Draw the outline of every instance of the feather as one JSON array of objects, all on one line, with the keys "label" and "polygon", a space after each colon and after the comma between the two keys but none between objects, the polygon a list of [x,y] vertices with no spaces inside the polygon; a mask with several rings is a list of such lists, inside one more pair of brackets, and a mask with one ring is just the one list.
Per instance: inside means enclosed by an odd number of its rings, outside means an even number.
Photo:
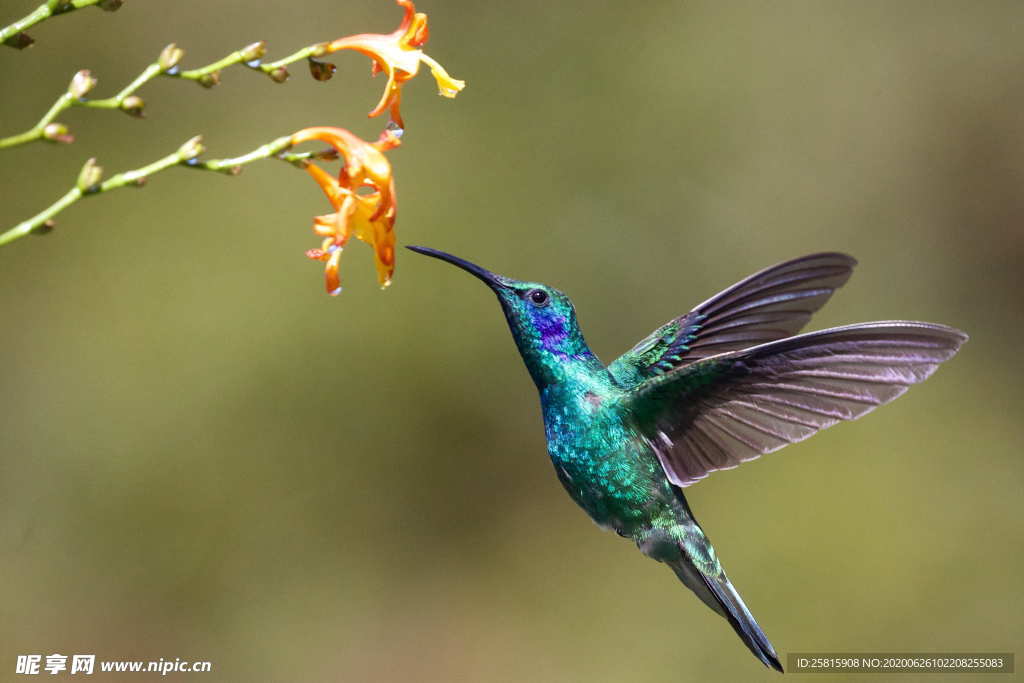
[{"label": "feather", "polygon": [[802,257],[773,266],[752,275],[702,303],[685,315],[668,322],[609,365],[608,370],[623,386],[634,386],[646,379],[709,356],[791,336],[803,328],[810,318],[849,277],[856,262],[852,257],[837,253],[822,253]]},{"label": "feather", "polygon": [[711,472],[732,467],[801,440],[840,421],[854,420],[901,395],[912,385],[924,380],[943,362],[953,356],[968,337],[962,332],[942,325],[899,321],[853,325],[801,335],[709,357],[646,381],[631,391],[628,404],[643,433],[661,436],[650,440],[669,479],[680,487],[688,486]]}]

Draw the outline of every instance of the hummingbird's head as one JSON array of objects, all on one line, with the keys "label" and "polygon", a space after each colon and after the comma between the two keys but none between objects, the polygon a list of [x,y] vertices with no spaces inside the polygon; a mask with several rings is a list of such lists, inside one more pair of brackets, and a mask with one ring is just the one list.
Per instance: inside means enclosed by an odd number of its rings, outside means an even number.
[{"label": "hummingbird's head", "polygon": [[490,287],[499,300],[518,348],[539,389],[562,380],[566,367],[577,362],[592,364],[597,360],[587,346],[578,326],[574,308],[569,298],[559,290],[541,283],[521,281],[498,275],[472,263],[446,253],[425,247],[409,246],[410,250],[448,262],[472,274]]}]

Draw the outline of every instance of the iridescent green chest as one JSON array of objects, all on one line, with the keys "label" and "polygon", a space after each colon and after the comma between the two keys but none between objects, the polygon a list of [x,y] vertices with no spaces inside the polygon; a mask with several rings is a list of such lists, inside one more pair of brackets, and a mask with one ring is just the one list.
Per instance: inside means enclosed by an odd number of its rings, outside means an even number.
[{"label": "iridescent green chest", "polygon": [[559,479],[570,495],[599,525],[613,529],[624,535],[632,535],[662,513],[671,496],[666,479],[656,456],[645,440],[638,435],[621,410],[614,392],[597,392],[584,388],[557,387],[548,389],[541,393],[548,449]]}]

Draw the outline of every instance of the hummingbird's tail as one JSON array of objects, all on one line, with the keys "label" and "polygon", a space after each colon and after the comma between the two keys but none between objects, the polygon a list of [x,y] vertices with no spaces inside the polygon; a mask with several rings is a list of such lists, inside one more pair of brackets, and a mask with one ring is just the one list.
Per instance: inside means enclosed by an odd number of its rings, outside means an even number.
[{"label": "hummingbird's tail", "polygon": [[[698,564],[688,550],[685,543],[680,543],[681,558],[667,562],[682,582],[696,594],[707,605],[726,619],[741,639],[760,661],[779,672],[783,672],[783,668],[772,645],[765,634],[759,626],[721,567],[712,555],[710,563],[701,558]],[[706,567],[711,571],[702,571],[699,565]]]}]

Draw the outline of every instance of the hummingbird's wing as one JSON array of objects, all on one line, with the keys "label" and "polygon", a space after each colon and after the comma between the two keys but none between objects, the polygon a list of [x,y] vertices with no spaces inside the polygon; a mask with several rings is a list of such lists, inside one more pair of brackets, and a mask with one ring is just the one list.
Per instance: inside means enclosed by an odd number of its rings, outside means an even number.
[{"label": "hummingbird's wing", "polygon": [[755,273],[695,307],[692,311],[665,324],[609,365],[608,370],[622,386],[633,387],[645,380],[702,358],[794,335],[806,324],[809,319],[849,277],[856,262],[852,257],[839,253],[819,253],[784,262]]},{"label": "hummingbird's wing", "polygon": [[709,357],[648,380],[630,392],[627,404],[641,431],[655,449],[670,481],[684,488],[714,471],[729,468],[803,439],[842,420],[853,420],[903,394],[909,386],[924,380],[944,361],[952,357],[968,336],[950,327],[928,323],[896,321],[858,324],[815,332]]}]

